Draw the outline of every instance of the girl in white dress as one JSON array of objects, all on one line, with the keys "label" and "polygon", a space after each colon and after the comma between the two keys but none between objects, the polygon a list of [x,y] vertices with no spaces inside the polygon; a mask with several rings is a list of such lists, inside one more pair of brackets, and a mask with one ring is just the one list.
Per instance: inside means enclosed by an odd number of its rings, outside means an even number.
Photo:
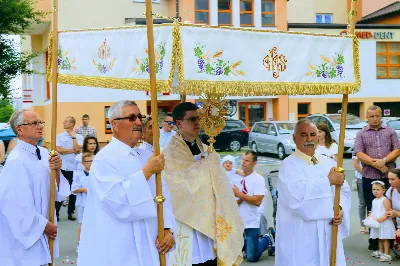
[{"label": "girl in white dress", "polygon": [[330,131],[327,125],[323,123],[321,123],[317,125],[318,131],[317,137],[319,142],[316,151],[321,155],[329,157],[337,161],[338,151],[338,146],[333,139],[330,133]]},{"label": "girl in white dress", "polygon": [[379,251],[372,252],[372,256],[375,257],[380,258],[379,261],[384,262],[393,260],[389,254],[390,252],[390,239],[395,239],[395,227],[392,219],[389,218],[386,213],[388,211],[392,208],[390,200],[385,197],[384,194],[386,190],[384,182],[380,181],[375,181],[371,183],[372,185],[372,189],[373,193],[376,198],[372,201],[372,212],[368,215],[376,219],[380,224],[380,228],[371,228],[370,233],[370,239],[379,239]]}]

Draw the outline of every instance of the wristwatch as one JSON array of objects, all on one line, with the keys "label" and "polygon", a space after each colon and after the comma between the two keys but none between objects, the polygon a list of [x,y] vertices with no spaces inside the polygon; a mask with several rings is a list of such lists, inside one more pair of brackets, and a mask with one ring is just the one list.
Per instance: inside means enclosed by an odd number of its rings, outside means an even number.
[{"label": "wristwatch", "polygon": [[166,230],[170,231],[172,235],[174,234],[173,230],[170,228],[164,228],[164,230]]},{"label": "wristwatch", "polygon": [[72,137],[72,139],[76,139],[76,137]]}]

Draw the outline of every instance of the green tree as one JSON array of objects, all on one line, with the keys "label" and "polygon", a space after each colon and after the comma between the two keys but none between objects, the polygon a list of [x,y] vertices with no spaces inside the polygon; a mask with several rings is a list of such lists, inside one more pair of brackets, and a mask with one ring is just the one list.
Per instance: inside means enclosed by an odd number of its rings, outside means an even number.
[{"label": "green tree", "polygon": [[29,62],[37,55],[36,53],[22,52],[17,51],[12,40],[5,37],[8,35],[22,35],[31,27],[32,23],[40,23],[42,18],[47,14],[35,9],[35,3],[31,0],[0,0],[0,98],[7,99],[11,97],[12,93],[12,88],[11,83],[14,78],[21,74],[32,74],[35,72],[27,68]]},{"label": "green tree", "polygon": [[9,121],[10,118],[14,111],[13,106],[12,106],[10,101],[8,100],[0,100],[0,121],[1,123],[5,123]]}]

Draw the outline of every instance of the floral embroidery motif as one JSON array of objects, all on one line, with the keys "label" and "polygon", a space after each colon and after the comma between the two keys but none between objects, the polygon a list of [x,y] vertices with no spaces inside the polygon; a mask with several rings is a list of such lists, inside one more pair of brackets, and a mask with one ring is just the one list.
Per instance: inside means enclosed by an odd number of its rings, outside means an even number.
[{"label": "floral embroidery motif", "polygon": [[223,243],[228,236],[231,232],[233,228],[232,226],[228,224],[226,220],[220,215],[218,215],[216,222],[217,236],[222,243]]},{"label": "floral embroidery motif", "polygon": [[322,61],[325,61],[322,64],[315,66],[310,63],[309,65],[310,71],[306,73],[306,76],[310,76],[327,79],[327,78],[332,79],[337,77],[344,78],[343,73],[344,69],[343,68],[343,64],[345,63],[343,54],[336,54],[336,57],[332,57],[332,61],[327,58],[328,57],[322,56],[321,57]]},{"label": "floral embroidery motif", "polygon": [[63,47],[59,46],[58,53],[58,68],[64,70],[76,70],[76,67],[73,65],[75,61],[75,59],[70,60],[68,56],[67,58],[68,52],[68,51],[63,52],[62,48]]},{"label": "floral embroidery motif", "polygon": [[[162,73],[162,72],[164,64],[165,51],[166,53],[165,47],[166,43],[161,43],[163,44],[158,45],[158,49],[155,49],[155,68],[156,74]],[[137,65],[137,66],[132,69],[133,72],[141,72],[141,74],[148,73],[149,73],[149,58],[147,57],[144,59],[139,60],[137,57],[135,61]],[[146,48],[145,50],[148,55],[148,51]]]},{"label": "floral embroidery motif", "polygon": [[287,67],[287,62],[288,62],[284,54],[282,54],[278,55],[278,49],[277,47],[273,47],[270,51],[269,49],[269,54],[264,58],[263,63],[264,67],[273,72],[273,76],[276,80],[278,77],[279,79],[280,73],[285,71]]},{"label": "floral embroidery motif", "polygon": [[197,57],[198,73],[206,73],[207,75],[211,75],[218,76],[223,75],[227,76],[230,74],[236,76],[240,75],[245,77],[245,73],[243,71],[236,69],[241,63],[241,60],[234,63],[230,63],[229,61],[225,61],[219,58],[223,55],[223,50],[218,51],[214,53],[211,57],[209,57],[210,51],[204,53],[203,49],[207,46],[196,43],[196,47],[194,49],[194,56]]},{"label": "floral embroidery motif", "polygon": [[98,53],[97,58],[98,56],[98,61],[96,61],[95,57],[92,58],[93,64],[97,71],[103,74],[104,74],[112,70],[113,66],[114,66],[116,61],[116,57],[115,56],[112,60],[111,57],[111,50],[110,46],[106,43],[106,39],[98,49]]}]

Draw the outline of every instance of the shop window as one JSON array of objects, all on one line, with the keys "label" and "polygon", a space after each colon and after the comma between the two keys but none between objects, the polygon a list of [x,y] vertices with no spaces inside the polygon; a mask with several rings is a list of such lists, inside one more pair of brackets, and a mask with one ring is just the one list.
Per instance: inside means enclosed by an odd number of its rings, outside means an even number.
[{"label": "shop window", "polygon": [[376,46],[377,50],[376,55],[376,70],[377,68],[376,74],[377,78],[391,78],[400,79],[400,42],[377,42]]},{"label": "shop window", "polygon": [[240,0],[240,25],[243,26],[254,26],[253,15],[254,15],[253,0]]},{"label": "shop window", "polygon": [[247,127],[252,127],[255,122],[265,121],[266,119],[266,113],[267,107],[265,102],[243,102],[239,103],[239,120],[243,121]]},{"label": "shop window", "polygon": [[298,112],[298,120],[299,120],[306,117],[310,114],[310,103],[298,103],[297,114]]},{"label": "shop window", "polygon": [[333,15],[331,14],[316,14],[316,23],[319,24],[332,24],[333,20]]},{"label": "shop window", "polygon": [[195,23],[198,24],[209,24],[209,0],[195,0]]},{"label": "shop window", "polygon": [[224,25],[228,26],[232,25],[232,11],[231,0],[218,0],[218,24],[223,26]]},{"label": "shop window", "polygon": [[261,7],[262,26],[274,26],[275,24],[275,1],[273,0],[262,0]]},{"label": "shop window", "polygon": [[110,125],[109,116],[109,112],[110,106],[105,106],[105,134],[112,134],[111,123]]}]

